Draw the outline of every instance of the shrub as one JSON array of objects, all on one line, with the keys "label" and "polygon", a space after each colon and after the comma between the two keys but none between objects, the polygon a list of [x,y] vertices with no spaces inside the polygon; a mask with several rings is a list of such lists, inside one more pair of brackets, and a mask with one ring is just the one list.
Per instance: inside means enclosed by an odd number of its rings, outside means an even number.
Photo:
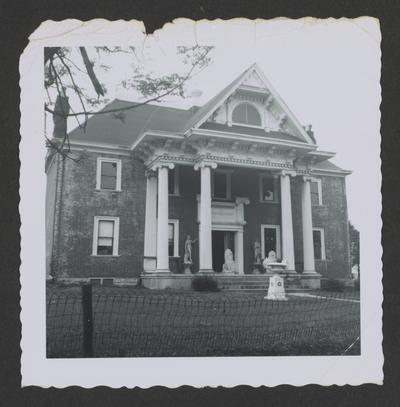
[{"label": "shrub", "polygon": [[218,282],[213,278],[209,276],[194,276],[192,280],[191,285],[192,289],[196,291],[209,291],[216,292],[220,291],[219,287],[218,286]]},{"label": "shrub", "polygon": [[327,279],[321,281],[321,289],[328,291],[337,292],[343,292],[345,287],[345,286],[344,282],[336,279]]}]

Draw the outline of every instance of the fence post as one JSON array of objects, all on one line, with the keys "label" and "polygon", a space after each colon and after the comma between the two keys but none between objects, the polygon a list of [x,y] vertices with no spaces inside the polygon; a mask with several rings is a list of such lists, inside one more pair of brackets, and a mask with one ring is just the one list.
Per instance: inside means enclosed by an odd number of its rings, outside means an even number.
[{"label": "fence post", "polygon": [[92,299],[92,284],[84,284],[82,287],[82,298],[83,320],[83,351],[84,357],[93,357],[93,322]]}]

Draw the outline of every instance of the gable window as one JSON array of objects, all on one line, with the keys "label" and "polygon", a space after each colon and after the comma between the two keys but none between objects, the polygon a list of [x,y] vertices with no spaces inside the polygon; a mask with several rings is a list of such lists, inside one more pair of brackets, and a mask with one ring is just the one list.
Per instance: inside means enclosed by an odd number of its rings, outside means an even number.
[{"label": "gable window", "polygon": [[179,255],[179,220],[169,220],[168,227],[168,251],[169,257],[178,257]]},{"label": "gable window", "polygon": [[318,206],[322,205],[322,190],[321,179],[315,179],[310,183],[311,197],[311,202],[313,206]]},{"label": "gable window", "polygon": [[260,202],[278,202],[279,200],[278,183],[278,179],[273,177],[272,175],[266,174],[260,174],[259,188],[260,192]]},{"label": "gable window", "polygon": [[180,168],[176,167],[171,170],[169,170],[168,173],[168,191],[169,195],[179,195],[179,169]]},{"label": "gable window", "polygon": [[101,190],[106,190],[121,191],[121,160],[117,159],[104,158],[100,157],[97,160],[97,168],[96,185],[96,189]]},{"label": "gable window", "polygon": [[212,184],[213,198],[216,199],[231,199],[231,171],[227,170],[217,170],[213,172]]},{"label": "gable window", "polygon": [[320,228],[313,228],[313,233],[314,253],[314,258],[317,260],[324,260],[326,259],[325,252],[325,244],[324,233],[324,229]]},{"label": "gable window", "polygon": [[92,254],[95,256],[118,256],[119,232],[119,217],[100,217],[96,216],[94,219],[93,248]]},{"label": "gable window", "polygon": [[241,103],[235,107],[232,113],[232,122],[234,123],[248,125],[252,126],[261,127],[262,123],[261,121],[261,117],[258,111],[254,106],[249,103]]}]

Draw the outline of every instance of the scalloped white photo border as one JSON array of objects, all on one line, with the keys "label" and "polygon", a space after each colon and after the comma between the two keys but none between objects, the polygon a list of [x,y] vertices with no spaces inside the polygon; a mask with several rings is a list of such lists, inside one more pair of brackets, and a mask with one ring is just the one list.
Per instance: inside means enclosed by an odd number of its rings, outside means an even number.
[{"label": "scalloped white photo border", "polygon": [[[271,386],[286,384],[301,386],[312,383],[323,385],[359,385],[365,383],[383,383],[382,323],[382,285],[381,209],[380,134],[375,122],[380,120],[379,108],[364,118],[372,121],[375,131],[354,154],[354,160],[366,160],[363,171],[368,184],[359,185],[357,191],[368,216],[359,227],[361,240],[361,356],[230,357],[156,358],[46,359],[45,292],[45,202],[46,177],[44,170],[45,155],[44,128],[43,46],[133,45],[142,46],[146,37],[144,24],[137,21],[110,21],[97,19],[87,22],[65,20],[60,22],[46,21],[32,34],[20,60],[21,113],[20,174],[21,254],[21,293],[22,351],[21,364],[22,386],[63,387],[77,385],[87,388],[102,385],[118,388],[123,386],[147,388],[156,384],[174,388],[182,385],[231,387],[236,385]],[[355,20],[339,19],[320,20],[311,18],[296,20],[283,19],[261,20],[236,19],[227,21],[220,20],[195,22],[187,19],[176,19],[151,35],[163,43],[182,45],[197,43],[201,45],[224,45],[226,38],[245,46],[247,41],[255,41],[269,36],[272,41],[285,41],[286,29],[300,30],[310,24],[338,24],[338,33],[347,23],[360,25],[367,35],[377,38],[378,44],[373,63],[380,68],[380,33],[378,20],[368,17],[363,17]],[[371,74],[371,97],[376,98],[375,105],[379,107],[380,97],[379,76]],[[334,66],[327,74],[330,80],[334,80]]]}]

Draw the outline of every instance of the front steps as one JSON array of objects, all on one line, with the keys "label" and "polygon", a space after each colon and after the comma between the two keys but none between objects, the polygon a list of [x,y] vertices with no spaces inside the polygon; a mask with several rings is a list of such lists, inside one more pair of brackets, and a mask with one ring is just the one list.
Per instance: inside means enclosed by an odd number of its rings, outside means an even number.
[{"label": "front steps", "polygon": [[[238,275],[234,275],[218,273],[202,274],[202,275],[210,277],[217,281],[219,289],[223,291],[267,291],[269,286],[269,278],[273,275],[268,273],[257,275],[250,274]],[[142,286],[151,289],[176,289],[191,290],[191,280],[201,274],[148,273],[141,274],[141,282]],[[285,288],[287,292],[299,292],[308,289],[320,288],[320,275],[302,275],[294,272],[281,274],[285,281]]]}]

